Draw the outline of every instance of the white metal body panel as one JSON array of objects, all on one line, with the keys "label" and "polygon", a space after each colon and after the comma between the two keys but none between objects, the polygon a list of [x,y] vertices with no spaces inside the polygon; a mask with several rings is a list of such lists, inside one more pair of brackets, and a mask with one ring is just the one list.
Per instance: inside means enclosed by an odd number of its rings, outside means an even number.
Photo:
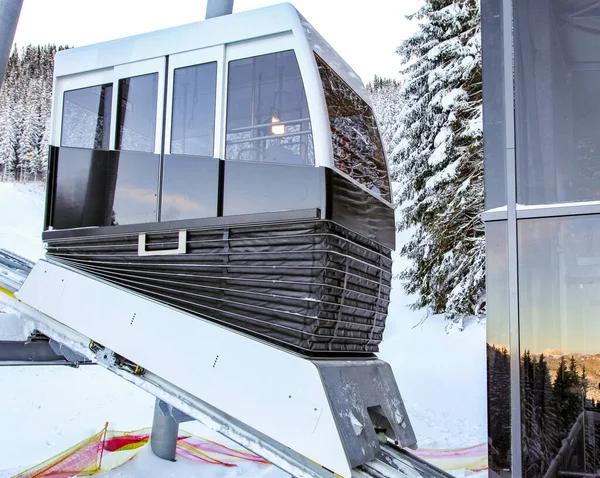
[{"label": "white metal body panel", "polygon": [[141,366],[160,377],[342,476],[350,476],[350,467],[317,368],[308,360],[212,323],[60,266],[42,260],[37,263],[17,295],[20,300]]}]

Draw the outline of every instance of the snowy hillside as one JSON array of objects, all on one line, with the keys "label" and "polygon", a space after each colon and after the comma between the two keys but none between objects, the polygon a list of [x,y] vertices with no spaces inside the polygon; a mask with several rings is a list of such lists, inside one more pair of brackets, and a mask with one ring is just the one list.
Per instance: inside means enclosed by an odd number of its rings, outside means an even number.
[{"label": "snowy hillside", "polygon": [[[424,322],[425,312],[409,312],[405,305],[412,301],[403,294],[400,284],[396,283],[392,293],[392,302],[381,357],[392,365],[421,447],[442,449],[466,447],[486,442],[485,328],[479,324],[469,324],[464,332],[452,331],[447,335],[442,317],[430,317]],[[40,462],[97,432],[108,421],[111,429],[128,430],[151,426],[154,403],[153,397],[97,366],[86,366],[79,369],[43,367],[0,367],[0,421],[3,425],[0,435],[0,477],[6,477]],[[33,259],[39,258],[43,253],[40,236],[43,213],[42,188],[0,183],[0,246]],[[286,476],[274,467],[250,463],[241,464],[239,468],[224,468],[216,465],[192,464],[182,459],[175,463],[160,461],[145,448],[137,457],[119,469],[104,475],[114,477],[157,476],[215,477],[236,476]],[[231,445],[198,423],[185,423],[182,428],[196,435]],[[457,476],[476,476],[471,472],[460,470],[453,473]],[[395,255],[396,272],[402,264]],[[476,475],[486,476],[486,471]]]}]

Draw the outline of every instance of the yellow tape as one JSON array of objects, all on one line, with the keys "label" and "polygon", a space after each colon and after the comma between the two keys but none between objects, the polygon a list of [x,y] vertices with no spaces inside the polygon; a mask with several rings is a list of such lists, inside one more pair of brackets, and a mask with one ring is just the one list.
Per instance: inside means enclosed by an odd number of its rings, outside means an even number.
[{"label": "yellow tape", "polygon": [[14,299],[16,299],[16,297],[13,292],[10,291],[4,288],[0,287],[0,293],[2,293],[9,296],[10,297]]},{"label": "yellow tape", "polygon": [[344,478],[343,476],[331,470],[314,460],[307,456],[300,453],[298,453],[302,456],[312,462],[318,466],[331,473],[336,477],[339,478]]}]

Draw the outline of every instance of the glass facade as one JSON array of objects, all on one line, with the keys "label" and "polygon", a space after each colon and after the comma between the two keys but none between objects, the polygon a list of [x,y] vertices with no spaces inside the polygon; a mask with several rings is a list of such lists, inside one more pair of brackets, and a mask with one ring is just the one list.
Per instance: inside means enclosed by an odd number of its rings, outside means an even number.
[{"label": "glass facade", "polygon": [[595,314],[600,312],[600,216],[586,216],[545,218],[519,221],[518,227],[519,237],[519,285],[521,368],[521,406],[523,463],[524,477],[544,477],[550,468],[554,471],[553,477],[565,472],[589,474],[572,476],[594,476],[600,465],[600,411],[596,408],[600,398],[600,322]]},{"label": "glass facade", "polygon": [[303,165],[314,165],[315,160],[311,125],[305,91],[296,57],[294,51],[283,51],[229,62],[227,102],[226,159],[231,160]]},{"label": "glass facade", "polygon": [[335,167],[368,189],[386,200],[391,201],[390,187],[383,146],[379,133],[375,117],[369,105],[332,69],[319,57],[315,55],[325,94],[331,130]]},{"label": "glass facade", "polygon": [[[600,209],[593,201],[600,200],[597,179],[600,175],[600,96],[596,91],[600,73],[600,3],[596,0],[482,0],[482,37],[484,65],[484,126],[486,165],[486,208],[507,205],[506,220],[487,223],[488,399],[489,462],[491,473],[501,476],[544,478],[600,476],[600,323],[595,314],[600,312]],[[512,10],[512,23],[502,16]],[[503,75],[507,68],[514,68],[514,75]]]}]

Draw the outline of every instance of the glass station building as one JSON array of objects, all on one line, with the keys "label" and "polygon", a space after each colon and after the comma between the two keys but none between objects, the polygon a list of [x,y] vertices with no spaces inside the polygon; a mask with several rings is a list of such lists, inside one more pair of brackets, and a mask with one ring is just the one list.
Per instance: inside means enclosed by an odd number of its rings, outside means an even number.
[{"label": "glass station building", "polygon": [[600,477],[600,54],[600,3],[596,0],[482,0],[482,24],[486,189],[487,291],[488,327],[488,411],[490,476],[539,477]]}]

